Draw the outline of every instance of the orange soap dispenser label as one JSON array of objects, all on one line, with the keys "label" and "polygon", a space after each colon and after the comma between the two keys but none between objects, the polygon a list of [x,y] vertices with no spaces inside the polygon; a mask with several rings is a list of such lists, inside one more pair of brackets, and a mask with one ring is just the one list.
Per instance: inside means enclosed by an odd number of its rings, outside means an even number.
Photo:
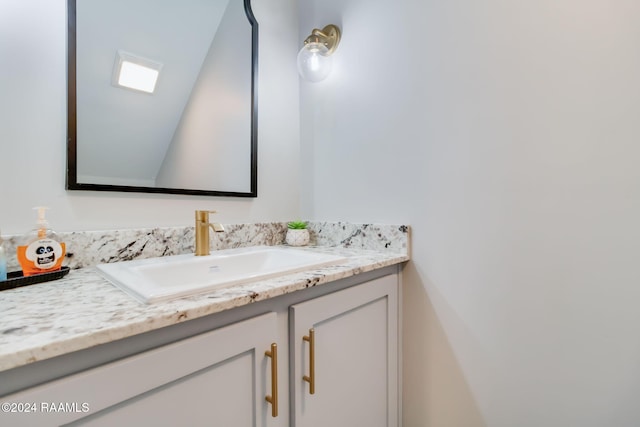
[{"label": "orange soap dispenser label", "polygon": [[18,246],[17,251],[18,260],[22,268],[24,276],[28,276],[43,273],[60,270],[65,254],[65,243],[60,243],[52,239],[40,239],[31,243],[27,246]]}]

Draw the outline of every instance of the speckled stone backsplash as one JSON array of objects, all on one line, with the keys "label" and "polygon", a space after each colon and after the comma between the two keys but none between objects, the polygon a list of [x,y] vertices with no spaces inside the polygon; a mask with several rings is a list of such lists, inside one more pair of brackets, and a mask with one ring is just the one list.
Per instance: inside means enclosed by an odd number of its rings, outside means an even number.
[{"label": "speckled stone backsplash", "polygon": [[311,235],[311,244],[319,246],[339,246],[350,248],[377,250],[386,250],[403,253],[409,253],[409,225],[358,224],[338,222],[311,222],[307,225]]},{"label": "speckled stone backsplash", "polygon": [[[73,269],[94,266],[98,264],[188,253],[194,251],[194,227],[172,227],[168,228],[157,228],[108,231],[58,232],[59,237],[66,243],[67,258],[64,264]],[[409,253],[409,227],[404,225],[356,224],[348,223],[310,222],[308,226],[311,237],[310,245],[378,250],[386,250],[403,253]],[[219,233],[211,233],[211,249],[215,250],[249,246],[268,245],[279,245],[284,243],[287,228],[286,223],[255,223],[253,224],[224,224],[225,232]],[[22,236],[7,236],[5,242],[8,258],[8,271],[20,270],[15,253],[15,249]]]}]

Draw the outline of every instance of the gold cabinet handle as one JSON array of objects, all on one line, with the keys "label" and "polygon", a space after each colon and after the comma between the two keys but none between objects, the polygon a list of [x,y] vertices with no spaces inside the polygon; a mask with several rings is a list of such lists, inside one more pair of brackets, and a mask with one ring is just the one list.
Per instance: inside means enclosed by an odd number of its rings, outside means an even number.
[{"label": "gold cabinet handle", "polygon": [[271,350],[264,352],[266,356],[271,358],[271,395],[267,395],[264,399],[268,402],[272,404],[272,417],[278,417],[278,391],[277,368],[277,344],[272,342],[271,346]]},{"label": "gold cabinet handle", "polygon": [[310,328],[308,336],[303,336],[303,341],[309,342],[309,376],[303,376],[303,380],[309,383],[309,391],[311,395],[315,394],[315,332],[313,328]]}]

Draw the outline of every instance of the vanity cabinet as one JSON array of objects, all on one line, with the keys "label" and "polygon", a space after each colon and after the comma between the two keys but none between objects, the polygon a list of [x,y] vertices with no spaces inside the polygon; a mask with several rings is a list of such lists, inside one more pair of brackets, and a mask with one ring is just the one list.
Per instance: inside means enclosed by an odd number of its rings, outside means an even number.
[{"label": "vanity cabinet", "polygon": [[[0,415],[0,424],[15,426],[147,426],[199,426],[210,425],[248,427],[266,425],[267,405],[264,395],[270,381],[265,353],[278,338],[275,312],[263,315],[152,350],[40,386],[2,399],[6,407]],[[5,410],[16,404],[14,413]]]},{"label": "vanity cabinet", "polygon": [[398,319],[397,276],[386,276],[361,285],[291,306],[290,317],[293,332],[290,339],[293,357],[291,367],[293,374],[292,389],[293,419],[291,425],[297,427],[349,426],[386,427],[398,425]]},{"label": "vanity cabinet", "polygon": [[[35,404],[31,413],[0,413],[0,425],[25,426],[79,425],[86,426],[142,425],[165,426],[187,425],[192,426],[208,425],[230,427],[258,426],[263,427],[365,426],[395,427],[399,426],[398,335],[398,294],[399,276],[393,267],[274,298],[211,316],[207,330],[162,345],[0,398],[0,401],[20,405]],[[66,405],[62,411],[51,412],[51,405]],[[198,319],[174,327],[185,327]],[[105,346],[118,346],[117,341]]]}]

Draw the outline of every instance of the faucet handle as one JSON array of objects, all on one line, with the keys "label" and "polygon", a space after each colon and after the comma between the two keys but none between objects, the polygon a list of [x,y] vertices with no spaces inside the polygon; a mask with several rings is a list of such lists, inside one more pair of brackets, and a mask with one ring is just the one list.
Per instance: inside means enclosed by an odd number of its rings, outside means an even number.
[{"label": "faucet handle", "polygon": [[213,210],[196,210],[195,213],[195,217],[196,221],[210,222],[209,221],[209,214],[211,213],[215,214],[217,212]]}]

